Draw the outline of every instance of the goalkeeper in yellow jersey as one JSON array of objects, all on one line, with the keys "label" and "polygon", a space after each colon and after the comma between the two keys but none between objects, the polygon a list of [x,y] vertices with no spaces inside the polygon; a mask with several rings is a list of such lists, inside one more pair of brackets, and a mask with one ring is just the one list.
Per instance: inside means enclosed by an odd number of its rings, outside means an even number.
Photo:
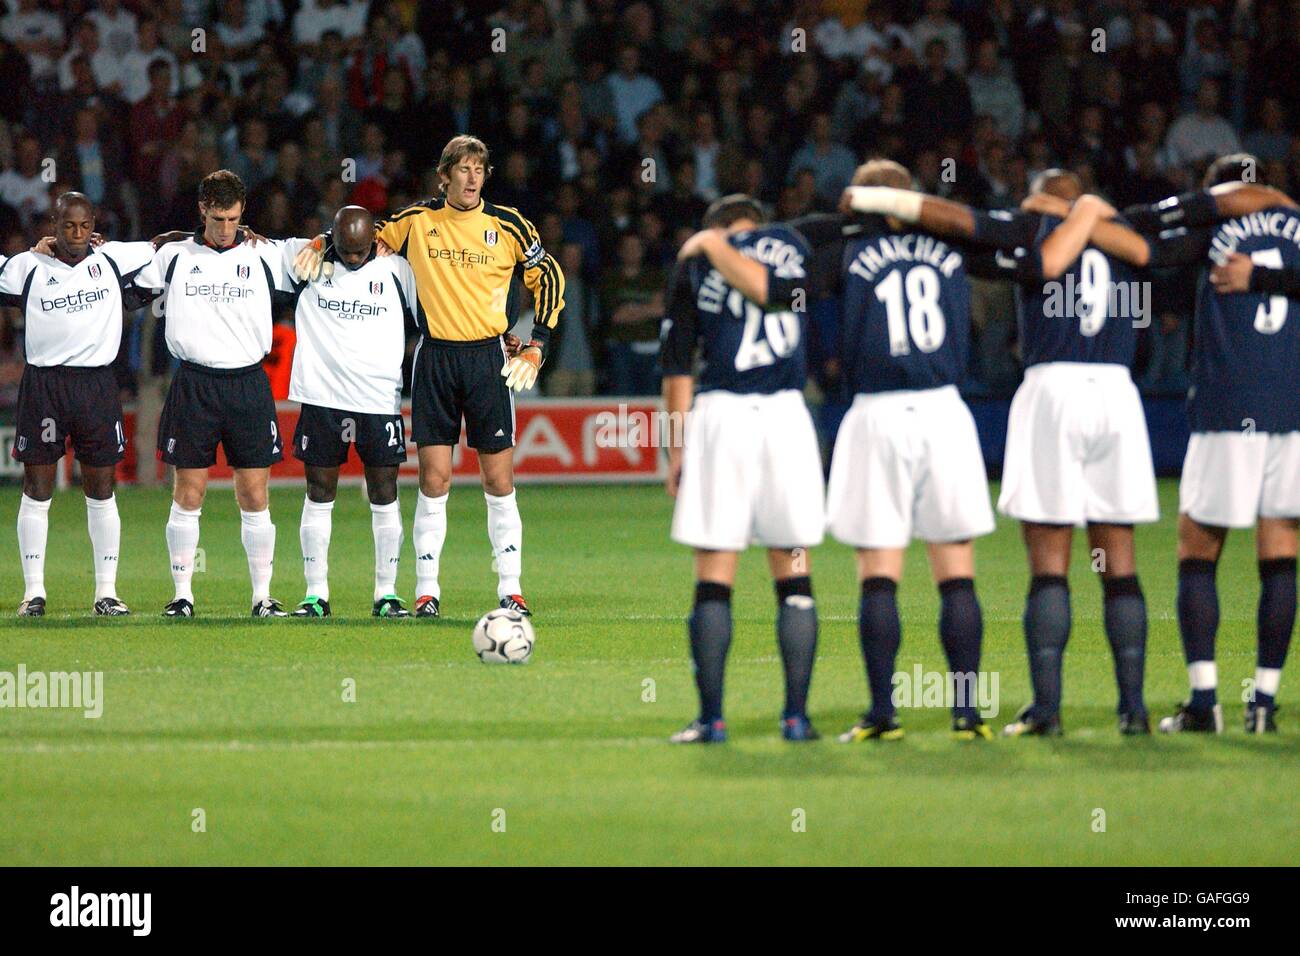
[{"label": "goalkeeper in yellow jersey", "polygon": [[[412,435],[418,447],[420,489],[413,532],[417,561],[416,616],[437,617],[440,611],[439,562],[445,538],[453,453],[464,421],[469,445],[477,451],[487,508],[488,531],[498,574],[498,596],[501,606],[530,614],[521,587],[522,527],[513,482],[514,393],[534,386],[547,342],[564,305],[564,280],[557,262],[543,249],[536,228],[516,210],[486,202],[481,191],[491,171],[487,146],[475,137],[461,134],[445,145],[436,171],[442,195],[410,206],[391,216],[377,232],[379,252],[404,255],[414,271],[417,290],[416,317],[421,333],[412,374]],[[536,313],[531,341],[524,345],[508,334],[507,299],[515,269],[520,269],[534,300]],[[302,280],[318,274],[326,236],[299,256],[294,270]]]}]

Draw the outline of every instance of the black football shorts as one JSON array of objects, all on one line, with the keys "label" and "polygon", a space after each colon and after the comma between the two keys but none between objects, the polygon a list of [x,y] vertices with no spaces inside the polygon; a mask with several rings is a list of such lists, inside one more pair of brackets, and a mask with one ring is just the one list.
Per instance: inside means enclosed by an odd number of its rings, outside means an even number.
[{"label": "black football shorts", "polygon": [[117,464],[124,456],[126,445],[118,383],[112,367],[34,366],[25,366],[19,389],[13,457],[24,464],[40,465],[56,463],[65,453],[67,441],[71,439],[77,461],[86,466],[101,467]]},{"label": "black football shorts", "polygon": [[357,454],[364,465],[371,467],[400,466],[407,458],[405,426],[400,412],[390,415],[354,412],[303,403],[294,434],[293,455],[307,465],[319,467],[338,467],[347,461],[349,446],[355,445]]},{"label": "black football shorts", "polygon": [[478,451],[491,453],[512,447],[514,443],[514,410],[513,395],[501,373],[507,359],[500,336],[478,341],[460,342],[422,338],[417,348],[412,375],[412,436],[417,445],[456,445],[459,441],[463,418],[468,445]]},{"label": "black football shorts", "polygon": [[183,361],[172,380],[159,423],[158,454],[161,461],[179,468],[207,468],[215,463],[218,443],[222,446],[227,462],[234,468],[264,468],[282,460],[282,445],[274,400],[266,373],[259,364],[236,369],[213,369]]}]

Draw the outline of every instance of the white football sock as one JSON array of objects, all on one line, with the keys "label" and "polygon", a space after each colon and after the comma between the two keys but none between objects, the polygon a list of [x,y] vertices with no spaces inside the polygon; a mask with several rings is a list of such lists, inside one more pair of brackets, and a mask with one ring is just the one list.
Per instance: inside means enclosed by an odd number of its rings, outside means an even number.
[{"label": "white football sock", "polygon": [[306,581],[306,594],[329,600],[328,569],[328,556],[332,532],[332,514],[334,502],[314,502],[308,496],[304,501],[300,527],[300,540],[304,563],[304,574]]},{"label": "white football sock", "polygon": [[386,504],[371,504],[372,518],[372,530],[375,548],[375,574],[374,599],[378,600],[395,592],[400,553],[404,536],[399,501]]},{"label": "white football sock", "polygon": [[439,571],[440,557],[446,535],[448,493],[438,497],[429,497],[419,492],[413,527],[413,539],[416,555],[416,598],[426,595],[440,599]]},{"label": "white football sock", "polygon": [[186,510],[173,501],[166,527],[166,534],[176,599],[184,599],[193,602],[192,579],[196,552],[199,539],[199,521],[202,509]]},{"label": "white football sock", "polygon": [[1276,668],[1269,668],[1257,667],[1255,673],[1255,688],[1257,692],[1265,694],[1271,697],[1276,697],[1280,686],[1280,680],[1281,670]]},{"label": "white football sock", "polygon": [[1217,688],[1217,664],[1213,661],[1195,661],[1188,665],[1189,684],[1192,690],[1213,690]]},{"label": "white football sock", "polygon": [[276,537],[276,530],[271,521],[269,509],[256,512],[246,512],[241,509],[241,538],[247,557],[252,587],[252,603],[256,604],[269,597]]},{"label": "white football sock", "polygon": [[488,534],[495,558],[498,576],[498,599],[522,593],[520,583],[522,563],[522,521],[517,507],[516,492],[512,492],[503,496],[494,496],[486,493]]},{"label": "white football sock", "polygon": [[44,578],[44,569],[48,530],[48,516],[51,500],[39,501],[22,494],[17,521],[17,531],[20,549],[21,564],[25,585],[24,601],[37,597],[45,597]]},{"label": "white football sock", "polygon": [[94,560],[95,599],[117,597],[115,585],[119,560],[121,525],[115,494],[104,500],[86,498],[87,519]]}]

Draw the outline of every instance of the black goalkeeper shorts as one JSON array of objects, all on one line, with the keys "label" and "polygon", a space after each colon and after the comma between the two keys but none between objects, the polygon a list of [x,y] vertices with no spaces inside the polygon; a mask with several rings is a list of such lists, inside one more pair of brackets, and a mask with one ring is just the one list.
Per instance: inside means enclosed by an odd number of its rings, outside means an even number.
[{"label": "black goalkeeper shorts", "polygon": [[500,336],[472,342],[459,342],[421,338],[413,365],[412,398],[412,437],[417,445],[456,445],[459,441],[463,418],[469,446],[481,452],[499,452],[514,445],[514,397],[501,374],[507,358]]},{"label": "black goalkeeper shorts", "polygon": [[223,447],[227,461],[232,468],[264,468],[282,460],[282,445],[274,400],[266,373],[260,365],[228,370],[210,368],[183,361],[173,378],[160,419],[158,437],[158,453],[161,460],[178,468],[207,468],[215,463],[218,443]]}]

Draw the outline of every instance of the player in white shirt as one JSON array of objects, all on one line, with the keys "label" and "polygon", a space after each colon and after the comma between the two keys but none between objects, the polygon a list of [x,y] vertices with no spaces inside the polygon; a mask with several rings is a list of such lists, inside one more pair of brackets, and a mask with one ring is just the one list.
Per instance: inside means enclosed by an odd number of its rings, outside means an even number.
[{"label": "player in white shirt", "polygon": [[225,169],[207,175],[199,187],[199,209],[204,229],[188,239],[163,246],[137,277],[137,287],[162,291],[168,349],[181,363],[172,381],[159,424],[158,449],[160,459],[175,467],[174,495],[166,532],[176,596],[163,613],[169,617],[193,617],[192,567],[199,538],[199,517],[218,443],[234,471],[235,494],[241,513],[241,537],[248,559],[252,588],[252,614],[256,617],[282,617],[288,614],[270,595],[275,538],[267,491],[270,466],[283,458],[274,399],[261,361],[272,348],[273,295],[290,291],[281,270],[282,244],[275,242],[249,243],[239,225],[245,202],[245,187],[237,175]]},{"label": "player in white shirt", "polygon": [[114,493],[116,465],[124,456],[125,442],[118,386],[111,365],[119,352],[123,323],[124,293],[135,273],[150,261],[154,250],[148,242],[90,244],[95,225],[94,205],[81,193],[67,192],[55,201],[55,239],[7,260],[0,269],[0,298],[24,311],[26,364],[20,386],[14,457],[24,465],[23,491],[17,524],[25,592],[19,616],[43,617],[46,606],[44,571],[49,512],[58,464],[70,438],[80,466],[94,560],[95,596],[93,608],[96,615],[115,616],[130,613],[115,591],[120,539],[120,520]]},{"label": "player in white shirt", "polygon": [[[345,206],[336,212],[320,275],[311,282],[294,282],[296,342],[288,397],[303,404],[293,442],[293,454],[305,464],[307,488],[300,527],[307,595],[293,615],[311,618],[330,616],[328,562],[334,504],[340,468],[353,444],[365,470],[375,548],[374,617],[409,617],[395,591],[403,532],[397,485],[398,468],[406,459],[406,438],[400,406],[407,320],[414,325],[415,279],[410,266],[402,256],[376,257],[374,217],[361,206]],[[283,270],[291,282],[294,257],[313,240],[291,239],[284,242]]]}]

